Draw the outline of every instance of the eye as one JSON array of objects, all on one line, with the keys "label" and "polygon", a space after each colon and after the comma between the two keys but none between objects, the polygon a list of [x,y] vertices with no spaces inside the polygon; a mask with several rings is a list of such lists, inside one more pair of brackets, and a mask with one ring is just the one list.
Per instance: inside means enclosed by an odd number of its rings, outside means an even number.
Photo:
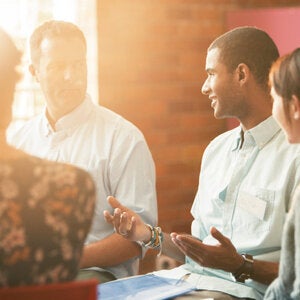
[{"label": "eye", "polygon": [[207,73],[208,77],[211,77],[215,75],[215,73],[211,71],[208,71]]}]

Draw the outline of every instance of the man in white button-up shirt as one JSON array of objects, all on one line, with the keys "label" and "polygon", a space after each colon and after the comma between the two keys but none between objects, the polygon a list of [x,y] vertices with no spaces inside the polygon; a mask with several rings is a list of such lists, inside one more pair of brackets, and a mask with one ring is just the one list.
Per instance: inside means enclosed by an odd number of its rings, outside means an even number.
[{"label": "man in white button-up shirt", "polygon": [[[290,207],[292,196],[300,179],[300,146],[290,146],[286,140],[284,133],[271,115],[272,105],[268,83],[268,73],[272,64],[278,57],[278,50],[271,38],[263,31],[253,27],[241,27],[225,33],[214,41],[208,49],[206,60],[207,78],[202,87],[202,93],[208,96],[216,118],[234,117],[239,120],[241,126],[217,136],[207,147],[202,159],[198,190],[191,211],[194,218],[191,230],[193,236],[175,233],[163,235],[161,248],[156,241],[152,243],[150,227],[140,221],[139,217],[119,204],[114,198],[110,198],[111,205],[117,209],[113,217],[105,211],[105,216],[108,222],[114,223],[118,231],[131,240],[141,240],[146,244],[155,244],[155,248],[185,264],[170,272],[169,276],[190,274],[188,281],[193,282],[200,291],[178,299],[201,299],[205,298],[222,299],[262,299],[267,287],[278,274],[278,263],[280,255],[282,230],[286,215]],[[133,221],[134,226],[125,220]],[[135,219],[127,218],[134,215]]]},{"label": "man in white button-up shirt", "polygon": [[92,175],[97,187],[97,199],[95,213],[91,230],[86,242],[81,263],[81,268],[89,270],[81,270],[80,277],[95,276],[102,282],[116,278],[137,274],[138,268],[138,259],[143,255],[141,247],[136,243],[123,239],[103,220],[102,211],[109,208],[106,200],[107,196],[112,195],[122,199],[123,203],[138,213],[146,223],[155,224],[157,220],[157,209],[155,185],[155,169],[152,157],[142,133],[131,123],[115,113],[103,107],[94,104],[86,93],[87,85],[86,42],[83,34],[77,26],[68,22],[56,21],[50,21],[43,24],[35,30],[30,40],[31,60],[30,71],[39,83],[46,100],[46,108],[44,112],[26,123],[22,129],[9,139],[12,144],[30,154],[56,161],[70,163],[83,168]]}]

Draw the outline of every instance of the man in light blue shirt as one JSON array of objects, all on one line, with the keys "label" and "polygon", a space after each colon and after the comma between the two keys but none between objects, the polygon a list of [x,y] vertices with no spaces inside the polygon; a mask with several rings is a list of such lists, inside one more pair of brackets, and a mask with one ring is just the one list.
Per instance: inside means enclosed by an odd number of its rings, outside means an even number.
[{"label": "man in light blue shirt", "polygon": [[[247,297],[259,299],[264,292],[269,282],[276,277],[280,252],[281,236],[286,213],[289,207],[290,196],[294,191],[296,181],[299,181],[300,174],[297,170],[300,163],[299,148],[295,146],[289,147],[283,133],[273,118],[269,117],[258,125],[244,132],[244,139],[242,147],[242,133],[240,127],[221,135],[211,142],[204,153],[200,176],[199,188],[191,211],[194,218],[192,225],[192,234],[202,240],[204,244],[216,244],[216,240],[211,237],[210,231],[213,226],[231,241],[238,253],[246,253],[253,256],[254,264],[251,277],[242,284],[236,284],[230,268],[226,271],[215,269],[213,263],[207,263],[208,269],[196,262],[203,257],[199,254],[199,259],[192,260],[188,256],[186,267],[193,272],[205,275],[199,277],[198,288],[205,289],[219,290],[221,284],[222,291],[241,297]],[[277,262],[274,264],[260,262],[262,260],[268,262]],[[216,264],[219,256],[214,252],[215,256]],[[214,280],[211,276],[219,278]],[[219,277],[225,279],[224,283]],[[255,288],[249,289],[248,286]]]},{"label": "man in light blue shirt", "polygon": [[239,120],[241,126],[220,135],[209,144],[203,156],[199,180],[199,187],[191,211],[194,218],[192,225],[192,235],[172,233],[163,235],[159,243],[151,238],[158,231],[144,224],[137,215],[118,204],[115,199],[111,199],[111,205],[117,209],[114,216],[105,214],[107,221],[113,223],[119,232],[131,240],[139,240],[162,251],[162,253],[185,263],[177,269],[169,272],[189,275],[188,281],[193,282],[199,290],[187,299],[201,299],[205,298],[222,299],[234,299],[239,298],[262,299],[267,286],[277,277],[283,224],[290,204],[291,197],[300,178],[300,147],[288,145],[283,132],[271,116],[272,104],[268,83],[268,75],[271,65],[279,56],[277,48],[271,38],[263,31],[253,27],[240,27],[226,33],[215,40],[208,49],[206,61],[207,78],[202,87],[202,92],[209,97],[216,119],[233,117]]},{"label": "man in light blue shirt", "polygon": [[83,250],[80,263],[79,279],[94,278],[102,283],[114,279],[138,274],[140,256],[144,255],[144,249],[135,243],[126,241],[113,232],[113,228],[102,219],[102,211],[110,208],[106,200],[107,196],[112,195],[122,198],[122,203],[139,213],[145,221],[155,225],[157,218],[157,208],[155,184],[155,168],[153,159],[144,136],[136,126],[116,113],[102,106],[95,104],[87,93],[87,70],[86,59],[87,47],[85,38],[82,31],[73,23],[55,20],[49,20],[36,28],[30,38],[30,45],[31,63],[29,67],[31,73],[39,83],[45,99],[46,106],[44,111],[30,120],[17,132],[9,136],[10,144],[28,153],[45,159],[67,163],[77,166],[89,172],[92,176],[96,185],[97,198],[92,225]]}]

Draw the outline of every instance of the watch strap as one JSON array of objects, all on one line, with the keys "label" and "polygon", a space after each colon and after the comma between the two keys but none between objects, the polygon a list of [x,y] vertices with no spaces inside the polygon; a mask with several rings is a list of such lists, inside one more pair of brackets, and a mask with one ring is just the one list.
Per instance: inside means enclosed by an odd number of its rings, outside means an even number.
[{"label": "watch strap", "polygon": [[241,254],[242,258],[243,256],[244,261],[242,265],[236,272],[232,273],[232,274],[237,282],[241,282],[244,283],[247,279],[251,278],[253,271],[253,262],[254,264],[253,256],[248,254]]}]

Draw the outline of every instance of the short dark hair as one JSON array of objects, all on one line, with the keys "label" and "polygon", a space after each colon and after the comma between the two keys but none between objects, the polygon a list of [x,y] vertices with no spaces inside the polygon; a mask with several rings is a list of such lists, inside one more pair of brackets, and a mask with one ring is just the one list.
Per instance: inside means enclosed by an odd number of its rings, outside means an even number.
[{"label": "short dark hair", "polygon": [[83,43],[86,49],[87,45],[86,44],[86,40],[83,33],[79,28],[79,27],[72,23],[64,21],[52,20],[45,22],[35,29],[30,38],[30,45],[31,59],[33,64],[37,64],[39,62],[40,54],[40,46],[42,42],[45,38],[55,38],[59,37],[66,38],[79,38]]},{"label": "short dark hair", "polygon": [[290,119],[288,112],[288,105],[293,95],[297,96],[300,100],[300,48],[296,48],[294,51],[281,57],[273,64],[271,69],[269,78],[270,84],[274,89],[277,94],[283,98],[284,107],[284,111],[286,116],[289,121]]},{"label": "short dark hair", "polygon": [[264,31],[255,27],[249,26],[242,26],[231,30],[220,36],[212,42],[207,51],[218,48],[220,52],[220,59],[225,65],[230,72],[233,72],[240,63],[243,63],[247,65],[254,76],[257,83],[261,85],[264,89],[268,90],[268,74],[273,63],[279,56],[279,52],[277,47],[269,35]]}]

